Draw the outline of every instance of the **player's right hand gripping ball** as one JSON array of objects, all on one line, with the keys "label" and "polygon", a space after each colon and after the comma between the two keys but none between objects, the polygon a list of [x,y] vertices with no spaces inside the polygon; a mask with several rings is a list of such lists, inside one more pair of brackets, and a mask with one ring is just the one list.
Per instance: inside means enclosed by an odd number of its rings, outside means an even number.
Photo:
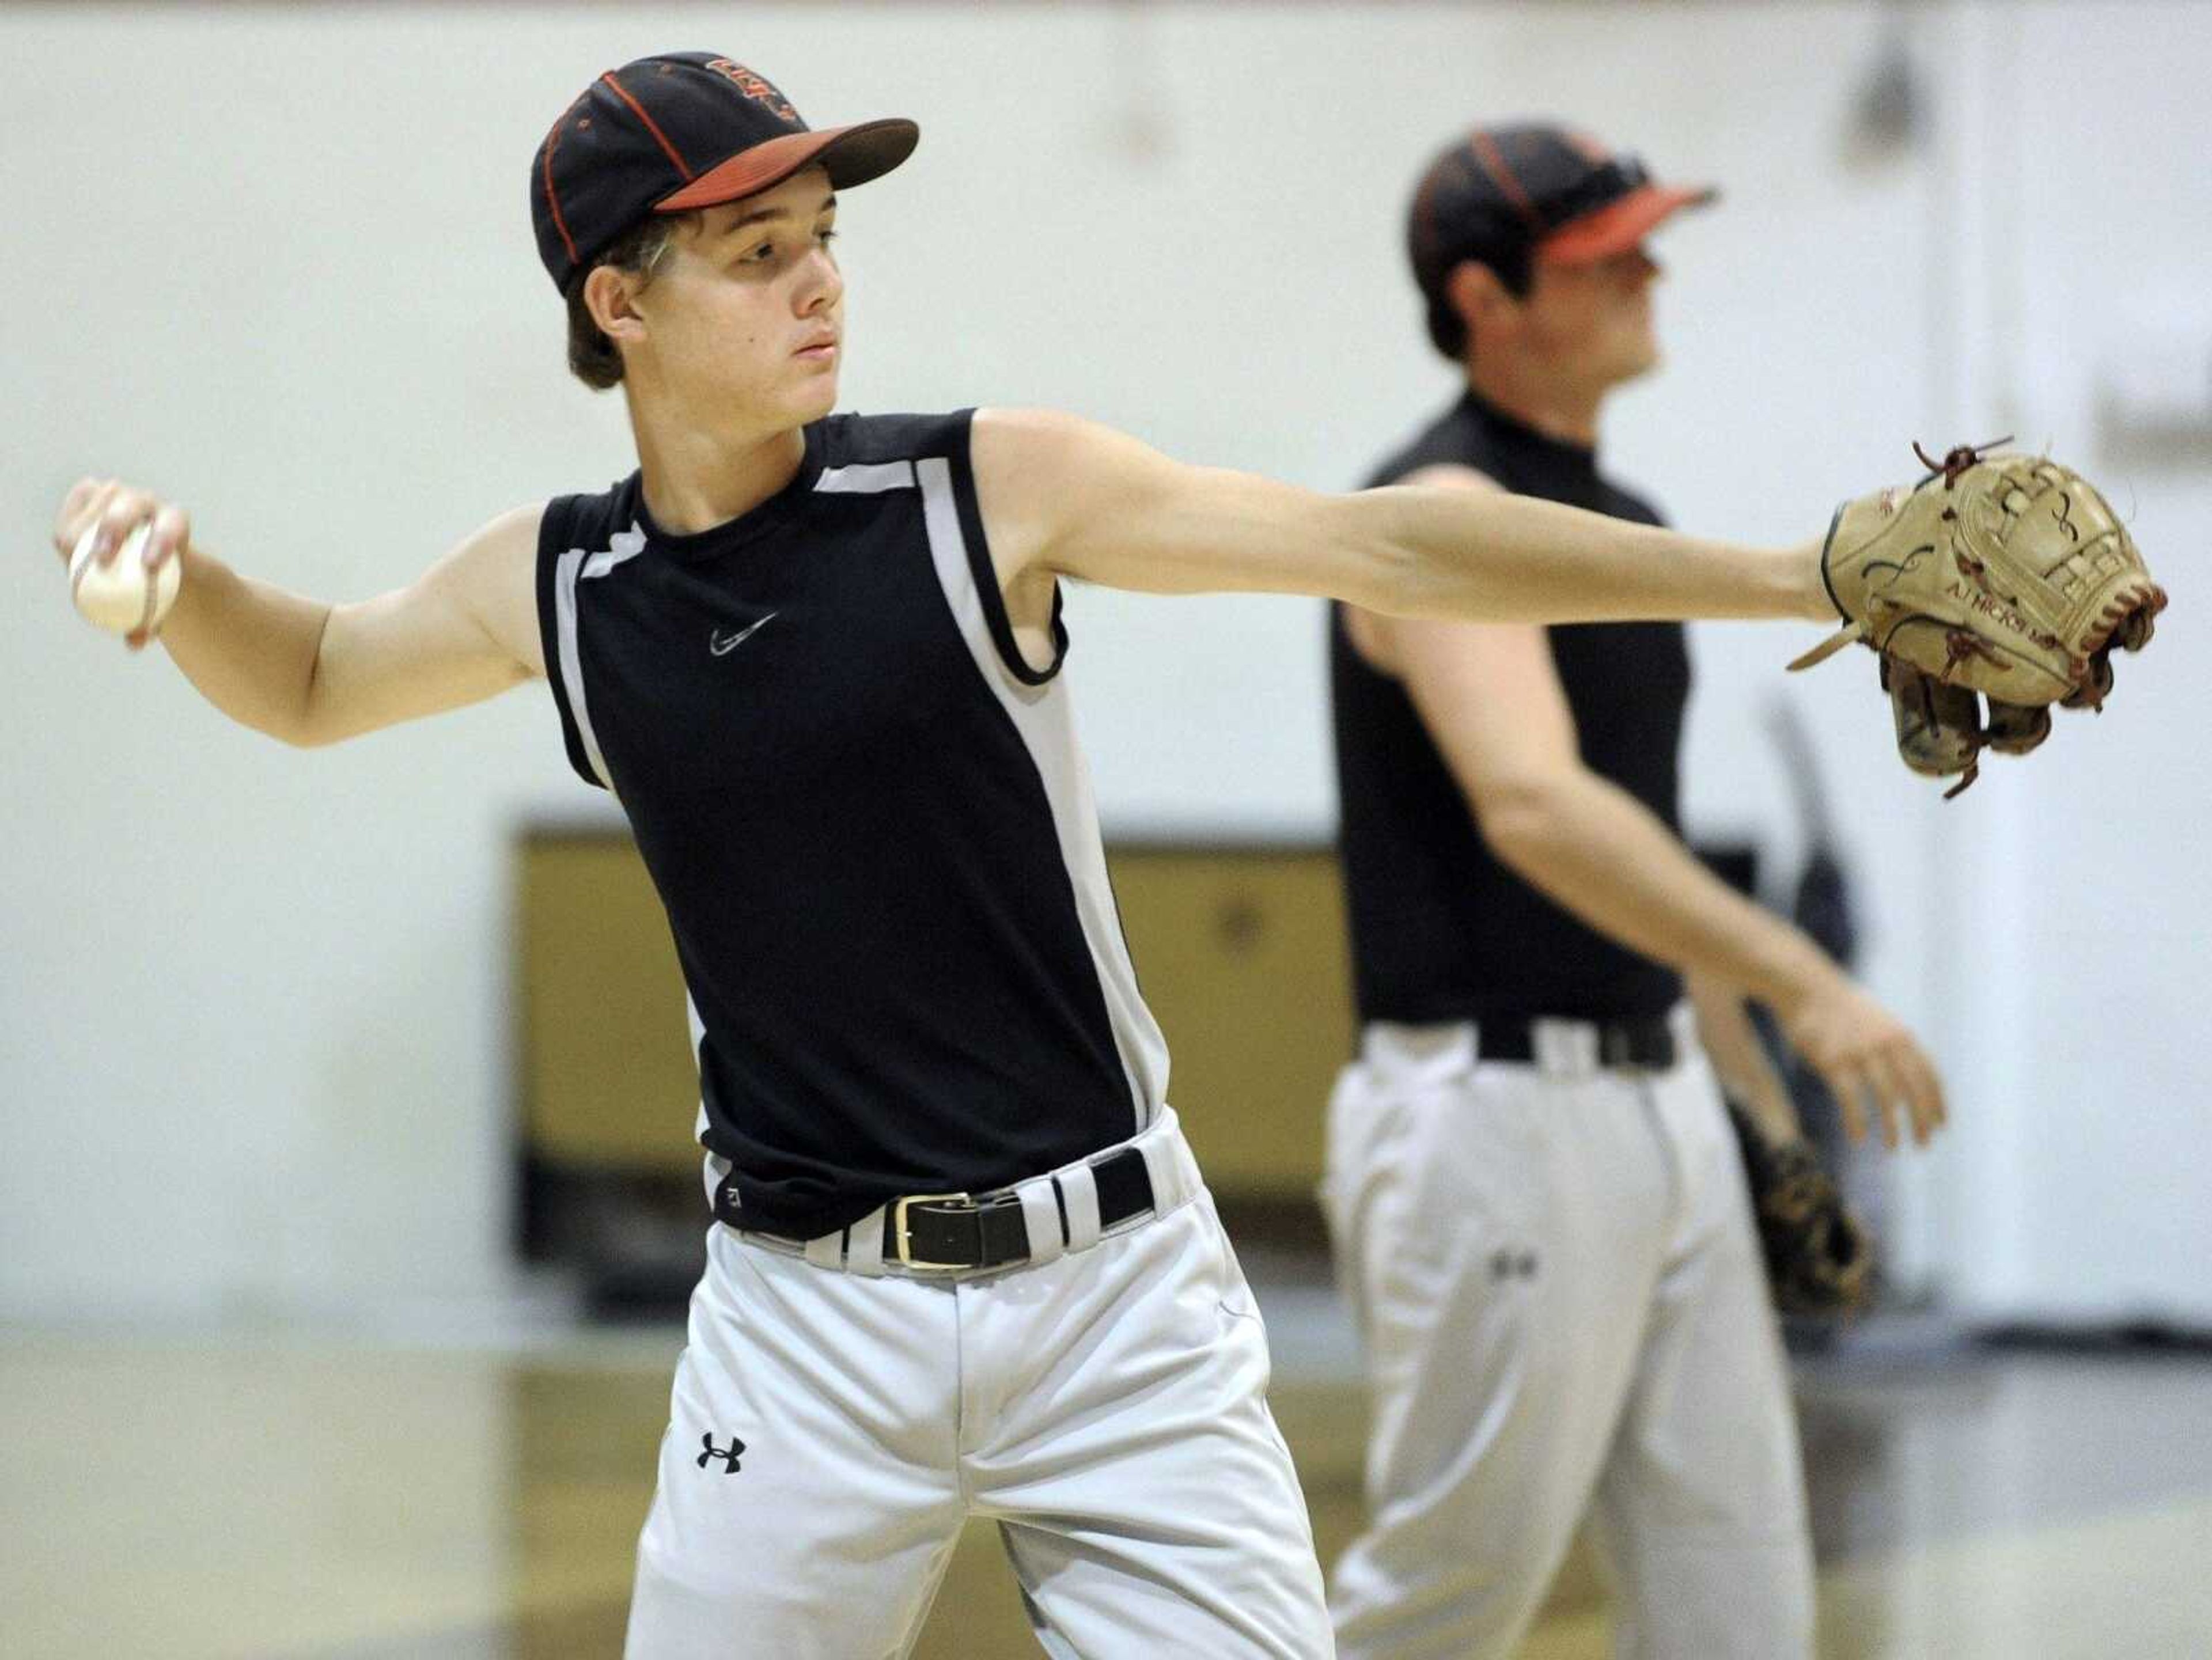
[{"label": "player's right hand gripping ball", "polygon": [[1974,447],[1954,448],[1940,463],[1913,447],[1929,473],[1916,485],[1879,489],[1840,506],[1822,550],[1823,579],[1847,627],[1790,666],[1808,668],[1855,640],[1881,654],[1882,684],[1891,695],[1900,752],[1909,767],[1929,776],[1963,775],[1947,799],[1974,782],[1982,747],[2024,755],[2049,735],[2051,703],[2099,708],[2112,687],[2112,645],[2142,649],[2167,597],[2151,576],[2126,527],[2085,477],[2046,457],[1990,456]]},{"label": "player's right hand gripping ball", "polygon": [[69,575],[73,601],[80,614],[97,627],[116,634],[153,633],[177,599],[181,581],[181,561],[173,556],[166,559],[150,578],[143,559],[152,526],[143,521],[133,527],[112,558],[103,562],[95,556],[100,526],[96,521],[85,528],[70,558]]}]

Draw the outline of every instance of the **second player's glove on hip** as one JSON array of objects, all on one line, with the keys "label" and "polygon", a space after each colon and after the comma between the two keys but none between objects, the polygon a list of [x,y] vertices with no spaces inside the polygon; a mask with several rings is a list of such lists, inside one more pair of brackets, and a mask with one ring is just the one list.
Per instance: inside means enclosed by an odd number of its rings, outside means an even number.
[{"label": "second player's glove on hip", "polygon": [[1822,550],[1823,580],[1847,627],[1790,666],[1807,668],[1856,640],[1881,654],[1882,682],[1892,699],[1900,754],[1912,769],[1930,775],[1963,775],[1951,795],[1973,782],[1982,747],[2022,755],[2050,733],[2050,704],[2099,708],[2112,686],[2112,646],[2142,649],[2167,597],[2150,575],[2127,529],[2095,489],[2077,472],[2045,458],[1987,455],[1964,447],[1936,461],[1914,447],[1931,471],[1917,484],[1877,490],[1841,505]]}]

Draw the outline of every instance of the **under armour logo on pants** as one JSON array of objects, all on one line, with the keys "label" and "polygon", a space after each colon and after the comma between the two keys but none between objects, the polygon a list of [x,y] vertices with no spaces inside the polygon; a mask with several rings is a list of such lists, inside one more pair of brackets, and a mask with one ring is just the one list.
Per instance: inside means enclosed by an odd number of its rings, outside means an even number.
[{"label": "under armour logo on pants", "polygon": [[718,1448],[714,1444],[711,1432],[702,1435],[703,1450],[696,1461],[699,1468],[704,1469],[712,1460],[719,1459],[726,1461],[725,1475],[734,1475],[739,1472],[739,1457],[746,1450],[746,1444],[733,1436],[728,1448]]}]

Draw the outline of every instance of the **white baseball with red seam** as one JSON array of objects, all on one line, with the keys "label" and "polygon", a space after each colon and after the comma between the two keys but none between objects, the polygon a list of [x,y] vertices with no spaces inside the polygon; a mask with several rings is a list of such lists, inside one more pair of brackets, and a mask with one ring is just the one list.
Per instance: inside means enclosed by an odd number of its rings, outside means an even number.
[{"label": "white baseball with red seam", "polygon": [[73,600],[79,613],[99,628],[119,634],[155,628],[165,616],[176,598],[181,581],[181,561],[174,556],[166,559],[151,581],[142,558],[151,529],[150,523],[142,521],[131,532],[112,560],[104,563],[94,557],[99,525],[88,528],[76,544],[69,567]]}]

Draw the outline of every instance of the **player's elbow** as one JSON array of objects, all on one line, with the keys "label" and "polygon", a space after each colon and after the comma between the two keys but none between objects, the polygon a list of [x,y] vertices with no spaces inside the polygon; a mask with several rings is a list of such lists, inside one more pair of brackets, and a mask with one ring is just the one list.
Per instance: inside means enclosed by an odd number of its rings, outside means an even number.
[{"label": "player's elbow", "polygon": [[1466,607],[1453,604],[1452,591],[1437,562],[1401,544],[1385,541],[1365,549],[1361,576],[1365,591],[1358,601],[1370,610],[1400,617],[1455,617],[1463,614]]},{"label": "player's elbow", "polygon": [[1520,610],[1472,549],[1479,540],[1465,519],[1469,497],[1495,492],[1495,486],[1437,489],[1425,475],[1419,487],[1387,486],[1330,499],[1341,542],[1355,551],[1360,593],[1342,595],[1373,611],[1397,616],[1504,620]]},{"label": "player's elbow", "polygon": [[300,704],[254,723],[268,735],[293,749],[311,750],[327,746],[344,735],[327,721],[319,719],[310,700],[302,699]]},{"label": "player's elbow", "polygon": [[299,672],[297,695],[281,718],[282,729],[272,733],[295,748],[312,749],[327,746],[350,734],[352,729],[334,718],[328,684],[324,672],[324,652],[329,641],[331,611],[325,611],[303,669]]},{"label": "player's elbow", "polygon": [[1534,769],[1486,780],[1472,794],[1474,813],[1482,838],[1496,859],[1519,872],[1540,860],[1546,852],[1559,844],[1571,823],[1571,794],[1564,777]]},{"label": "player's elbow", "polygon": [[341,700],[318,695],[312,684],[295,711],[272,733],[296,749],[320,749],[368,733],[393,722],[390,714],[380,714],[364,705],[360,699]]},{"label": "player's elbow", "polygon": [[1331,550],[1331,565],[1325,585],[1329,596],[1387,616],[1419,616],[1436,611],[1437,572],[1398,531],[1382,490],[1318,496],[1305,503],[1306,521],[1297,528]]},{"label": "player's elbow", "polygon": [[310,750],[325,747],[336,743],[348,734],[330,726],[319,726],[303,718],[278,727],[264,728],[270,734],[288,745],[295,749]]},{"label": "player's elbow", "polygon": [[319,748],[336,741],[343,734],[314,720],[305,704],[283,708],[261,708],[234,714],[241,723],[291,748],[304,750]]}]

